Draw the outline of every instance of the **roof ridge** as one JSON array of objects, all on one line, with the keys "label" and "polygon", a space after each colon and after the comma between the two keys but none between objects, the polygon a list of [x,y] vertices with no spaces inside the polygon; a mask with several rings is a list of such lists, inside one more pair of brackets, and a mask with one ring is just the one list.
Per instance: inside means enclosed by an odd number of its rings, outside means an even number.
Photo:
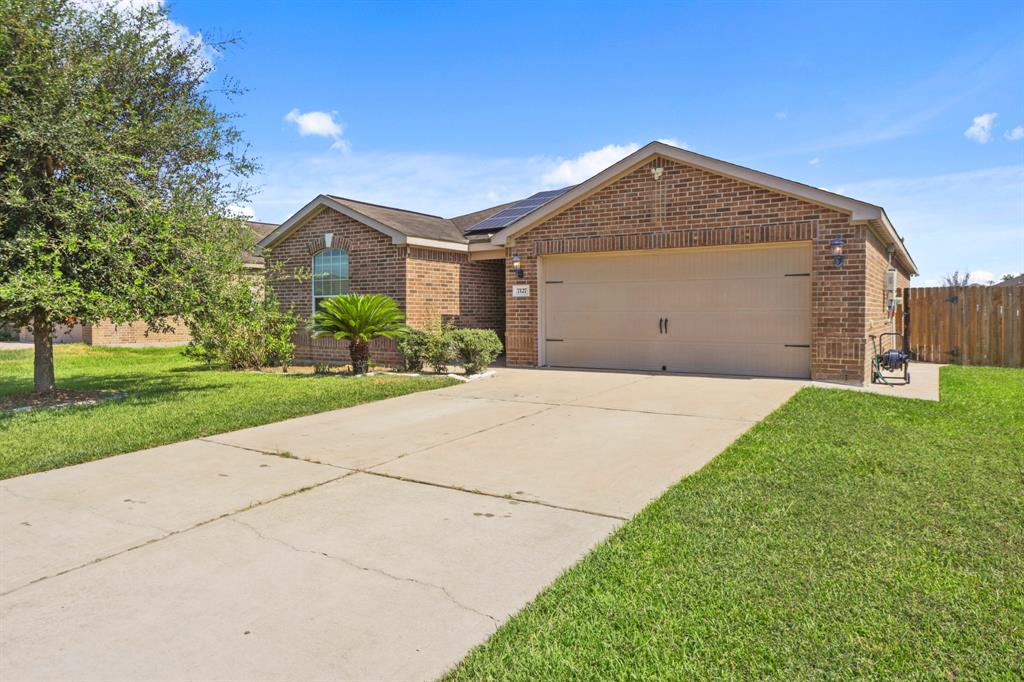
[{"label": "roof ridge", "polygon": [[337,195],[326,195],[338,200],[347,201],[359,204],[392,210],[445,220],[450,219],[439,215],[418,211],[364,201]]}]

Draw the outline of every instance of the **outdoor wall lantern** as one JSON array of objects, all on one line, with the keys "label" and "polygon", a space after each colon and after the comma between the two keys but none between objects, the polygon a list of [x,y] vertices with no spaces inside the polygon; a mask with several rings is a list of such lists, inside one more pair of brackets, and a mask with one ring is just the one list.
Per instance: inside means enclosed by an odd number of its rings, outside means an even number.
[{"label": "outdoor wall lantern", "polygon": [[842,268],[844,264],[844,248],[845,242],[842,237],[831,240],[832,254],[834,263],[837,268]]},{"label": "outdoor wall lantern", "polygon": [[524,278],[524,271],[522,267],[521,256],[514,256],[512,259],[512,266],[517,278]]}]

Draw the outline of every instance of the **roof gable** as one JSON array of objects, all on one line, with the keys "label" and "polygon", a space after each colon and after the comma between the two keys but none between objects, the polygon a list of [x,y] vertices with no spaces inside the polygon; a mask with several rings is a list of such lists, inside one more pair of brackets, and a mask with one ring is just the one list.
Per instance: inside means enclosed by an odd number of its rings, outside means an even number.
[{"label": "roof gable", "polygon": [[329,195],[319,195],[290,217],[258,243],[258,249],[269,248],[284,238],[322,207],[334,210],[390,237],[395,245],[407,244],[463,251],[468,250],[468,241],[451,221],[440,217],[377,205]]},{"label": "roof gable", "polygon": [[659,142],[652,142],[534,211],[522,217],[496,233],[491,239],[494,244],[505,245],[510,238],[527,231],[605,187],[658,156],[823,206],[850,214],[853,221],[876,224],[889,237],[886,241],[894,244],[915,275],[916,266],[881,207],[772,175],[702,155]]}]

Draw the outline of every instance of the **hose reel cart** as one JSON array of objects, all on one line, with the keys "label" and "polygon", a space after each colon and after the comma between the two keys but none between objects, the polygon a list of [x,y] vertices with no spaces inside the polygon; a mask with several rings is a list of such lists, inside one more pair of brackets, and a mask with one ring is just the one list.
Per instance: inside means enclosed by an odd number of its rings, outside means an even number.
[{"label": "hose reel cart", "polygon": [[890,332],[879,335],[871,335],[874,356],[872,362],[872,383],[879,383],[890,385],[905,385],[910,383],[910,376],[909,367],[910,355],[906,348],[903,334]]}]

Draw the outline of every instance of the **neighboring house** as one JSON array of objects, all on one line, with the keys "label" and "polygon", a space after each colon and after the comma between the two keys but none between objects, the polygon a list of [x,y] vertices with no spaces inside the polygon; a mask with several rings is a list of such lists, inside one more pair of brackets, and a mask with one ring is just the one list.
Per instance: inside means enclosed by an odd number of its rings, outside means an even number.
[{"label": "neighboring house", "polygon": [[1017,276],[1001,281],[995,284],[995,286],[1001,286],[1005,287],[1012,286],[1024,286],[1024,274],[1022,274]]},{"label": "neighboring house", "polygon": [[[169,332],[149,331],[146,322],[136,322],[117,324],[110,320],[102,320],[98,323],[80,324],[69,326],[59,326],[54,329],[54,343],[73,343],[80,342],[92,345],[179,345],[188,343],[191,339],[190,331],[182,322],[177,322]],[[265,268],[263,258],[250,251],[242,253],[243,265],[247,272],[260,272]],[[261,240],[273,231],[278,225],[253,221],[245,221],[253,230],[256,241]],[[32,332],[27,328],[20,329],[19,340],[23,342],[33,342]]]},{"label": "neighboring house", "polygon": [[[450,219],[326,195],[318,196],[262,240],[268,261],[280,266],[281,279],[271,283],[283,305],[308,318],[321,297],[343,292],[384,293],[398,300],[412,326],[421,327],[438,317],[466,326],[493,328],[504,337],[508,366],[577,367],[792,377],[859,383],[870,378],[869,336],[891,328],[887,299],[898,300],[917,269],[907,249],[880,207],[654,141],[582,184]],[[344,344],[299,333],[298,359],[348,361]],[[378,342],[374,359],[398,362],[393,344]],[[885,282],[889,267],[894,268],[896,291],[886,295]]]}]

